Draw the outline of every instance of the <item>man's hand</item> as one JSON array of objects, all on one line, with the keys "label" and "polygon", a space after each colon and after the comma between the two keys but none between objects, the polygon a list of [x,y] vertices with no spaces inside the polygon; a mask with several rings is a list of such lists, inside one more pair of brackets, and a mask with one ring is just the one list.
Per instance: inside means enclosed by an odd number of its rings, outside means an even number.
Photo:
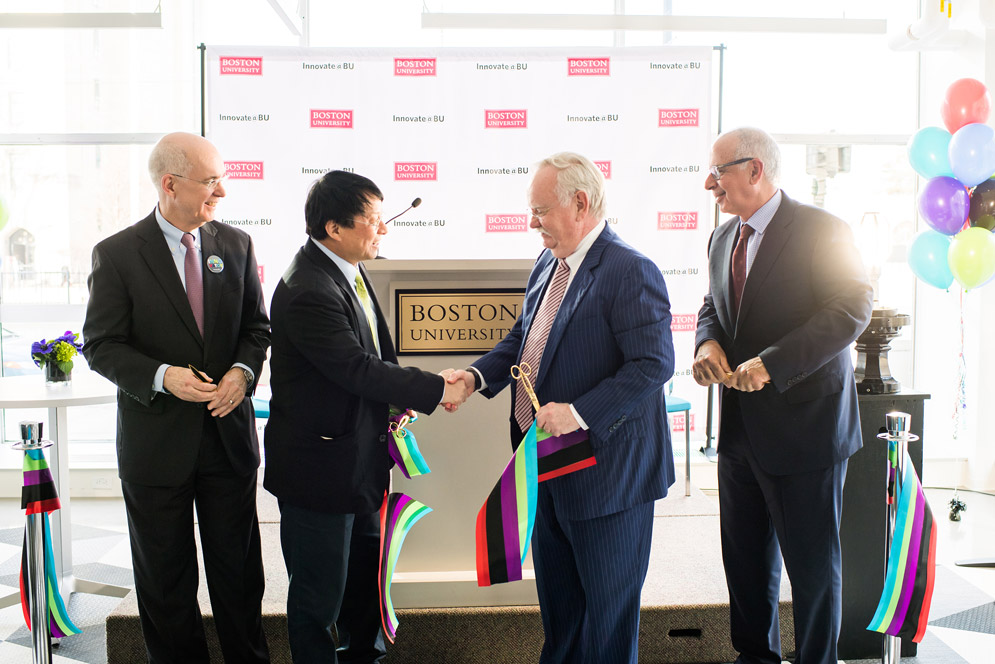
[{"label": "man's hand", "polygon": [[570,404],[551,402],[541,407],[537,412],[536,417],[537,426],[554,436],[559,436],[576,430],[581,427],[574,417]]},{"label": "man's hand", "polygon": [[718,383],[725,383],[732,371],[724,351],[719,343],[714,340],[708,340],[699,345],[692,367],[692,376],[700,386],[707,386]]},{"label": "man's hand", "polygon": [[475,390],[475,376],[471,371],[447,369],[440,374],[446,379],[446,383],[443,401],[443,405],[446,411],[451,413],[457,410]]},{"label": "man's hand", "polygon": [[210,377],[205,375],[209,382],[204,382],[197,378],[187,367],[171,366],[166,369],[163,378],[163,386],[168,393],[182,400],[192,402],[207,402],[213,399],[218,388]]},{"label": "man's hand", "polygon": [[248,387],[243,370],[238,367],[232,367],[223,377],[219,383],[214,397],[207,406],[213,417],[224,417],[237,407],[244,398]]},{"label": "man's hand", "polygon": [[770,376],[762,360],[757,356],[741,364],[734,372],[730,372],[724,384],[728,387],[746,392],[751,392],[763,389],[764,385],[770,382]]}]

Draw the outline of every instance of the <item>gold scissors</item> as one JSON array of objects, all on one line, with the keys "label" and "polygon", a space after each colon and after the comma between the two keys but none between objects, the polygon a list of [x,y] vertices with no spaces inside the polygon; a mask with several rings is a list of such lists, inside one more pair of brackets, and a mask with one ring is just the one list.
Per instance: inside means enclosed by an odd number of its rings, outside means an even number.
[{"label": "gold scissors", "polygon": [[407,410],[398,421],[390,421],[388,428],[389,432],[393,433],[397,433],[402,437],[406,436],[406,425],[413,421],[417,420],[417,416],[412,414],[411,410]]},{"label": "gold scissors", "polygon": [[514,379],[523,381],[521,382],[537,413],[540,408],[533,386],[529,378],[531,375],[532,369],[528,363],[522,361],[521,365],[513,365],[511,368],[511,375]]}]

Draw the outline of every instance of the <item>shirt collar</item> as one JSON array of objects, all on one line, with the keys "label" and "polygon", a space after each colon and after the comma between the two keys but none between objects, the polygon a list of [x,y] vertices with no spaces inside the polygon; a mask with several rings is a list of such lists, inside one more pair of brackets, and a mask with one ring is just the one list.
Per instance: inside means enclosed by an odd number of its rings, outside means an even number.
[{"label": "shirt collar", "polygon": [[355,291],[355,278],[359,274],[358,267],[353,265],[336,254],[321,243],[312,237],[310,240],[314,245],[334,262],[346,278]]},{"label": "shirt collar", "polygon": [[[164,235],[171,252],[175,252],[180,247],[182,238],[184,232],[169,222],[162,214],[157,204],[155,210],[156,221]],[[200,229],[199,227],[190,232],[194,237],[194,246],[200,248]]]},{"label": "shirt collar", "polygon": [[564,259],[570,269],[571,274],[574,274],[583,262],[590,248],[606,226],[606,222],[602,220],[582,239],[575,251]]},{"label": "shirt collar", "polygon": [[778,208],[782,199],[782,193],[780,189],[748,219],[740,222],[750,225],[755,232],[762,235],[772,219]]}]

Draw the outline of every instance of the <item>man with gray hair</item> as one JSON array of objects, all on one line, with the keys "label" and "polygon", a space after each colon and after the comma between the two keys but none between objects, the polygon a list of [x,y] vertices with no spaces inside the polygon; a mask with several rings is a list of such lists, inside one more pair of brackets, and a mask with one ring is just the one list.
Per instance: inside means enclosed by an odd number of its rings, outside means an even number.
[{"label": "man with gray hair", "polygon": [[158,193],[158,205],[146,218],[98,243],[93,249],[83,353],[92,369],[118,385],[117,451],[119,471],[127,514],[138,605],[149,662],[184,664],[210,662],[197,595],[199,582],[193,515],[196,504],[208,589],[224,661],[257,664],[270,661],[260,619],[264,580],[256,505],[256,473],[260,462],[253,409],[249,398],[266,356],[270,335],[251,238],[242,231],[213,220],[217,205],[225,195],[225,165],[215,147],[201,136],[175,132],[162,138],[152,151],[148,166]]},{"label": "man with gray hair", "polygon": [[[624,664],[637,662],[640,594],[648,566],[655,500],[666,496],[675,475],[663,389],[675,370],[669,298],[661,271],[652,261],[623,242],[605,223],[604,177],[589,159],[573,153],[559,153],[540,162],[529,191],[530,227],[540,233],[544,246],[529,278],[522,314],[506,337],[465,371],[453,373],[449,381],[465,380],[469,392],[479,388],[488,399],[512,385],[511,440],[518,447],[534,418],[539,426],[554,437],[581,429],[588,433],[596,464],[540,483],[532,548],[545,639],[540,660],[543,664]],[[541,408],[536,412],[522,384],[512,380],[512,366],[530,364],[532,383]]]},{"label": "man with gray hair", "polygon": [[773,139],[760,129],[744,128],[724,133],[714,142],[706,185],[722,211],[735,216],[715,229],[709,242],[709,288],[699,313],[692,375],[701,386],[720,384],[720,426],[718,436],[718,475],[722,553],[730,598],[731,636],[741,664],[781,664],[778,606],[782,558],[791,582],[795,630],[795,664],[836,664],[841,615],[841,557],[839,529],[843,488],[848,458],[862,446],[857,398],[849,347],[870,321],[873,293],[847,223],[822,210],[793,201],[777,187],[780,153]]}]

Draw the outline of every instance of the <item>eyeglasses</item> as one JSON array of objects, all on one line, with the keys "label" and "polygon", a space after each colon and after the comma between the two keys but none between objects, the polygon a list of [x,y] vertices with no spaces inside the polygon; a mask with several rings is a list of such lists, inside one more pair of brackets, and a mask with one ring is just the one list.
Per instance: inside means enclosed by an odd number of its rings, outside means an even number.
[{"label": "eyeglasses", "polygon": [[724,169],[736,165],[751,161],[755,159],[755,157],[746,157],[722,164],[709,167],[709,172],[716,181],[720,180],[724,174]]},{"label": "eyeglasses", "polygon": [[373,221],[368,221],[365,219],[360,217],[354,219],[355,223],[363,224],[363,225],[376,228],[378,231],[381,226],[386,227],[386,223],[380,218]]},{"label": "eyeglasses", "polygon": [[552,209],[552,207],[537,208],[529,208],[529,215],[536,218],[543,219]]},{"label": "eyeglasses", "polygon": [[180,178],[189,180],[205,186],[212,191],[216,189],[219,184],[228,178],[227,174],[218,177],[214,177],[204,180],[198,180],[174,173],[169,173],[169,175]]}]

